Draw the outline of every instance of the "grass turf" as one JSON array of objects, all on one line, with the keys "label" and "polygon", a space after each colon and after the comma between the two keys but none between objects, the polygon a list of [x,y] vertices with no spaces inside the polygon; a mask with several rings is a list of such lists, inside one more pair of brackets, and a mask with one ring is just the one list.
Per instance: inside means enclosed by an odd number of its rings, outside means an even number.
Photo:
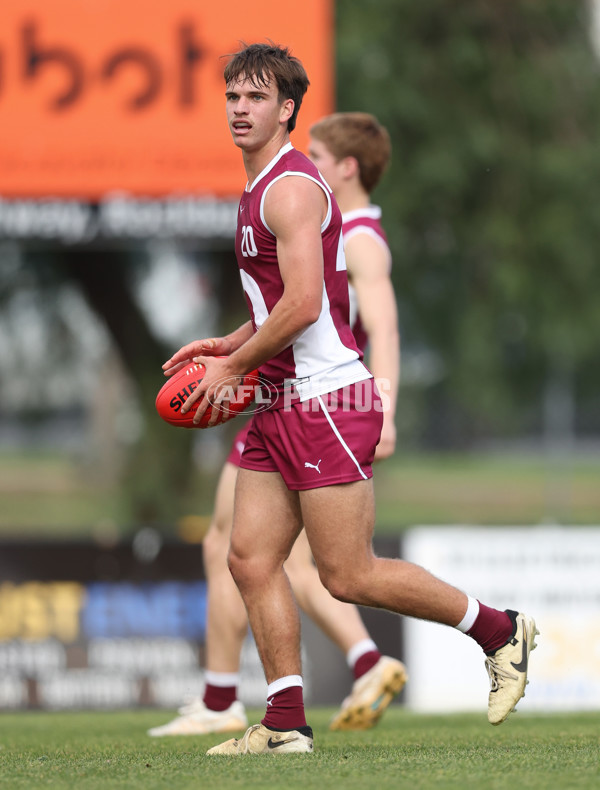
[{"label": "grass turf", "polygon": [[[468,788],[537,788],[547,790],[600,787],[600,712],[580,714],[516,715],[498,729],[488,725],[484,715],[416,715],[394,705],[378,726],[369,732],[333,733],[326,730],[332,709],[310,709],[308,719],[316,734],[314,755],[228,757],[205,757],[206,749],[228,737],[219,735],[152,739],[146,735],[146,728],[168,720],[169,712],[157,711],[50,713],[29,712],[0,714],[0,786],[12,790],[47,788],[147,790],[202,788],[258,790],[333,789],[356,790],[371,787],[378,790]],[[251,721],[260,719],[260,713],[254,712]]]}]

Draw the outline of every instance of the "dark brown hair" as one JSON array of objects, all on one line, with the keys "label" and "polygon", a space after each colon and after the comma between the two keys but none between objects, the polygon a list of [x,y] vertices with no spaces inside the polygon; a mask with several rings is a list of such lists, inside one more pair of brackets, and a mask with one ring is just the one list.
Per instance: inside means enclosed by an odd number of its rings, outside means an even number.
[{"label": "dark brown hair", "polygon": [[369,195],[379,182],[389,163],[391,155],[391,144],[388,132],[373,115],[360,112],[350,112],[346,113],[336,113],[325,117],[310,127],[310,135],[326,145],[331,154],[339,161],[346,157],[353,157],[358,161],[360,183]]},{"label": "dark brown hair", "polygon": [[259,43],[248,45],[241,41],[243,49],[232,55],[224,71],[225,84],[242,80],[246,78],[250,80],[253,85],[267,87],[274,78],[276,83],[280,103],[289,98],[294,101],[294,110],[288,122],[288,131],[292,132],[295,127],[298,113],[309,84],[308,77],[300,60],[290,54],[290,50],[272,43],[266,44]]}]

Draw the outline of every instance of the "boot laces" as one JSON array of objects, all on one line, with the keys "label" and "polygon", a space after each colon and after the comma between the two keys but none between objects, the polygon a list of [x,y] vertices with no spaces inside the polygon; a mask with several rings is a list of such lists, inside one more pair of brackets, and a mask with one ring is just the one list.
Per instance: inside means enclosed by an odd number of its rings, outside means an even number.
[{"label": "boot laces", "polygon": [[486,657],[485,664],[490,680],[491,691],[496,691],[500,686],[502,680],[518,680],[518,675],[510,672],[506,668],[502,667],[494,657]]},{"label": "boot laces", "polygon": [[262,724],[257,724],[249,727],[246,731],[244,735],[238,742],[238,749],[240,753],[244,754],[249,753],[249,739],[252,733],[260,728]]}]

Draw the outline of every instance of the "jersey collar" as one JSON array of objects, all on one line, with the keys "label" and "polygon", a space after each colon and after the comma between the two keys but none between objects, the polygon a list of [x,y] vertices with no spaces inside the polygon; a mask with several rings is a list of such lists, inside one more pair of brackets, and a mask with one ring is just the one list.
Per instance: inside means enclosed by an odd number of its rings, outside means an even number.
[{"label": "jersey collar", "polygon": [[264,177],[268,174],[283,156],[290,151],[293,150],[293,146],[291,142],[289,142],[284,145],[274,157],[254,180],[251,186],[247,183],[245,190],[247,192],[251,192],[260,181]]}]

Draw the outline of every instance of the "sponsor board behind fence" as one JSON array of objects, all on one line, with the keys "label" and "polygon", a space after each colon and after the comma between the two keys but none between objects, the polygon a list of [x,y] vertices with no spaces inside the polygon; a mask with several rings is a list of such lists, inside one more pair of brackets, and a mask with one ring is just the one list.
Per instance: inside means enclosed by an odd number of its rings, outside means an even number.
[{"label": "sponsor board behind fence", "polygon": [[[81,709],[128,708],[139,706],[176,707],[189,698],[202,696],[206,615],[206,585],[203,578],[201,546],[163,543],[155,556],[145,560],[136,557],[135,541],[110,548],[86,543],[6,543],[0,546],[0,708]],[[342,654],[309,622],[304,622],[303,654],[306,698],[309,703],[337,704],[347,695],[352,679]],[[240,698],[248,705],[263,706],[267,688],[254,642],[249,634],[242,653]],[[388,652],[399,653],[401,645],[400,620],[392,616],[365,610],[365,618],[377,642]],[[399,554],[398,540],[377,542],[378,553]]]},{"label": "sponsor board behind fence", "polygon": [[[152,562],[136,562],[129,544],[109,549],[89,544],[5,544],[0,547],[0,708],[123,708],[139,706],[175,707],[203,691],[206,586],[202,577],[201,546],[164,544]],[[531,681],[521,711],[597,710],[600,698],[600,528],[423,527],[409,530],[402,539],[376,540],[376,552],[381,555],[406,557],[493,606],[523,609],[535,616],[540,630],[539,646],[531,657]],[[367,609],[362,612],[372,636],[384,652],[401,657],[408,665],[410,680],[402,699],[415,711],[485,711],[488,683],[481,652],[474,642],[449,628]],[[303,621],[306,694],[309,704],[337,704],[347,693],[352,680],[343,657],[310,621]],[[249,636],[243,653],[241,695],[245,704],[262,706],[266,688],[255,645]]]},{"label": "sponsor board behind fence", "polygon": [[[530,658],[530,679],[525,698],[518,707],[522,711],[562,711],[599,709],[600,702],[600,528],[543,526],[526,528],[478,527],[423,527],[409,530],[403,542],[405,558],[424,566],[433,573],[493,607],[518,609],[534,616],[541,634],[537,639],[538,646]],[[489,687],[481,651],[473,641],[453,629],[408,619],[405,624],[406,660],[411,674],[406,694],[407,704],[414,710],[425,712],[483,710]]]}]

